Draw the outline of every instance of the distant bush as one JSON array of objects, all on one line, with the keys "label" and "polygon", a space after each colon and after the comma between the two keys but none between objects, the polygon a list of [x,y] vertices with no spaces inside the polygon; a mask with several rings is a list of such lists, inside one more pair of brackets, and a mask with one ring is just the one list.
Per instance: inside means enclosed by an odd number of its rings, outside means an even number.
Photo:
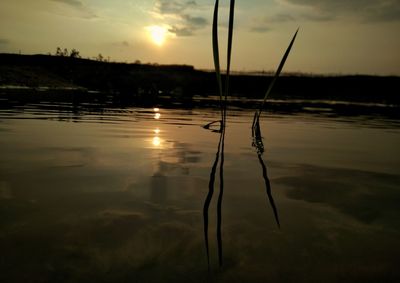
[{"label": "distant bush", "polygon": [[80,57],[79,51],[75,50],[77,49],[72,49],[69,56],[72,58],[81,58],[81,55]]},{"label": "distant bush", "polygon": [[60,47],[57,47],[55,55],[57,56],[68,57],[68,56],[72,58],[81,58],[79,51],[74,48],[70,51],[72,52],[68,52],[68,49],[66,48],[65,47],[63,51]]}]

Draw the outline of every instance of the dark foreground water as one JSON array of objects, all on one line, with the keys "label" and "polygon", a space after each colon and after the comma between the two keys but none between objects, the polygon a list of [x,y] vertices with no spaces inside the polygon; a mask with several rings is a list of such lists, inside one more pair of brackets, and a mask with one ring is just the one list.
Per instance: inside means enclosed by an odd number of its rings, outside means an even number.
[{"label": "dark foreground water", "polygon": [[[249,110],[229,110],[224,155],[224,191],[220,194],[220,168],[216,169],[216,180],[213,195],[209,188],[210,174],[217,150],[219,134],[201,126],[220,118],[217,110],[142,109],[136,108],[92,110],[78,109],[62,104],[50,106],[41,104],[0,110],[0,282],[400,282],[400,121],[368,116],[342,118],[328,114],[268,115],[260,118],[265,152],[261,156],[252,145],[251,128],[253,112]],[[207,261],[207,239],[209,244],[209,265]]]}]

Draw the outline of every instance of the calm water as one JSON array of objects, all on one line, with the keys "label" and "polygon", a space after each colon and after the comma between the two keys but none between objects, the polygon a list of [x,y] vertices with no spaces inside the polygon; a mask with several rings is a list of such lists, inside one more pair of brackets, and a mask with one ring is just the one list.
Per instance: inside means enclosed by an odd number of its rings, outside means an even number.
[{"label": "calm water", "polygon": [[[108,109],[97,111],[72,108],[67,105],[49,105],[41,104],[0,110],[0,282],[399,282],[400,228],[400,122],[371,116],[342,118],[331,115],[286,115],[270,114],[262,118],[261,127],[265,152],[260,157],[252,146],[251,127],[253,112],[249,110],[229,110],[224,154],[224,195],[219,197],[219,167],[216,173],[215,190],[208,208],[208,224],[204,225],[205,200],[209,194],[210,172],[217,153],[219,134],[201,126],[220,118],[217,110],[192,110],[140,108]],[[270,192],[263,176],[263,168],[270,181]],[[209,243],[209,265],[207,264],[206,237]],[[221,216],[220,230],[216,217]]]}]

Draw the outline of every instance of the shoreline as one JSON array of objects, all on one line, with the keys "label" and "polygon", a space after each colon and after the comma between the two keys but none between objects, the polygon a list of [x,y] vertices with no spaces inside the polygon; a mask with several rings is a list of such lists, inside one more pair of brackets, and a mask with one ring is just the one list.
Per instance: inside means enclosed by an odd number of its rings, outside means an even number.
[{"label": "shoreline", "polygon": [[[105,96],[125,101],[138,100],[147,100],[152,103],[160,98],[168,96],[177,101],[186,101],[191,100],[195,97],[209,97],[217,95],[216,78],[214,72],[196,70],[193,66],[183,65],[134,64],[97,61],[85,59],[46,55],[32,55],[0,54],[0,95],[8,97],[12,94],[38,96],[54,95],[63,96],[71,96],[70,92],[74,92],[74,98],[79,94],[84,101],[88,96],[93,97],[97,94],[99,100]],[[400,77],[394,76],[378,76],[358,75],[326,76],[282,75],[278,79],[270,98],[278,100],[337,101],[381,104],[400,106]],[[232,99],[262,99],[273,76],[267,75],[234,73],[230,78]]]}]

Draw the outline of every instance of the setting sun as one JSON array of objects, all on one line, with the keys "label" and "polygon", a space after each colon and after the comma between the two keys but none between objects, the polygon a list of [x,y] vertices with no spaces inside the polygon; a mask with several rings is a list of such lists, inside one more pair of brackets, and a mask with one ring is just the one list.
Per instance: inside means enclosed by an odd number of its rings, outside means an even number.
[{"label": "setting sun", "polygon": [[159,26],[149,26],[148,29],[150,37],[154,44],[161,46],[163,45],[166,39],[167,34],[167,30],[165,27]]}]

